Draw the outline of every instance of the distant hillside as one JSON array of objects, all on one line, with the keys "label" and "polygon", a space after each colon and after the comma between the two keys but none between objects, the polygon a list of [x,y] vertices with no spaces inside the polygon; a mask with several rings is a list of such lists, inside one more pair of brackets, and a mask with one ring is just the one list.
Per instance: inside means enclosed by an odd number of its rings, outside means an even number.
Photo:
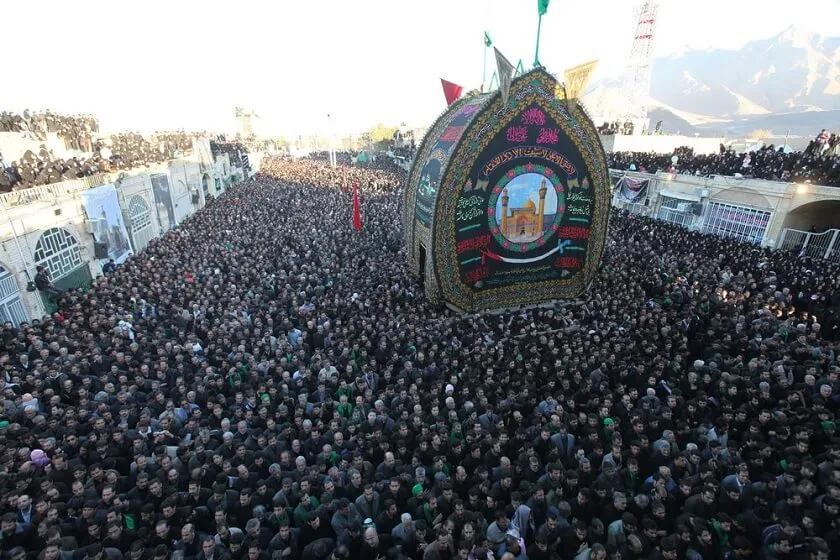
[{"label": "distant hillside", "polygon": [[[667,132],[738,135],[760,128],[783,134],[813,134],[823,127],[840,129],[840,37],[827,37],[790,28],[766,40],[752,41],[739,50],[691,50],[653,61],[650,107],[651,126],[661,119]],[[620,81],[613,79],[594,84],[582,99],[592,116],[620,113],[624,98]]]}]

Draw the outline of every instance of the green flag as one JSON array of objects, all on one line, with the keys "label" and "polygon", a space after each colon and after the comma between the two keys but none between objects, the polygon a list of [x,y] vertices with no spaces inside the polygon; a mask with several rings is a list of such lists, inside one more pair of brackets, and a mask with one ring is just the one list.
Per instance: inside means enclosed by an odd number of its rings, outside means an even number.
[{"label": "green flag", "polygon": [[488,33],[485,30],[484,35],[484,43],[486,47],[488,47],[492,46],[492,41]]},{"label": "green flag", "polygon": [[538,2],[538,14],[541,16],[545,15],[547,11],[549,4],[549,0],[537,0]]}]

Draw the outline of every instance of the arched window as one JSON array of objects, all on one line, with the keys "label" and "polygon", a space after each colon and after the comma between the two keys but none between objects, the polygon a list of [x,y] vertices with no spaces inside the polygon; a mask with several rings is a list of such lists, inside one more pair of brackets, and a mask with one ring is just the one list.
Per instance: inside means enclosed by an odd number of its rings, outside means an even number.
[{"label": "arched window", "polygon": [[129,211],[131,226],[133,231],[139,231],[151,226],[151,220],[149,207],[145,200],[140,195],[136,195],[131,198],[129,205]]},{"label": "arched window", "polygon": [[83,264],[78,241],[70,232],[62,228],[51,228],[43,233],[36,245],[34,255],[35,264],[47,267],[54,282],[68,275]]},{"label": "arched window", "polygon": [[28,321],[27,315],[22,303],[20,296],[20,287],[14,274],[0,264],[0,323],[4,323],[8,321],[12,322],[14,326],[19,326],[20,323]]},{"label": "arched window", "polygon": [[137,251],[143,250],[154,237],[155,233],[152,227],[151,215],[149,206],[144,198],[139,195],[133,195],[129,202],[129,215],[131,230],[131,234],[134,241],[134,246]]}]

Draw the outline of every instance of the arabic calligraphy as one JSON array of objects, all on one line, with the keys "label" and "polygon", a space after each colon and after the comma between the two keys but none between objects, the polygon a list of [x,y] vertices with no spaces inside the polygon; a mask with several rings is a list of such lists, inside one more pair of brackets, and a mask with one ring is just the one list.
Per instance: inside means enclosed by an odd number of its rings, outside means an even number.
[{"label": "arabic calligraphy", "polygon": [[457,206],[457,210],[456,221],[468,221],[480,216],[484,213],[483,206],[483,199],[480,195],[476,195],[459,199]]},{"label": "arabic calligraphy", "polygon": [[464,252],[468,251],[488,249],[491,239],[490,233],[461,241],[457,244],[457,251],[459,255]]},{"label": "arabic calligraphy", "polygon": [[554,262],[555,267],[571,269],[580,268],[582,263],[580,258],[574,257],[564,256],[562,257],[558,257]]},{"label": "arabic calligraphy", "polygon": [[486,278],[490,275],[490,267],[485,265],[469,271],[465,274],[464,278],[466,283],[475,283]]},{"label": "arabic calligraphy", "polygon": [[503,270],[496,272],[494,276],[516,276],[518,277],[524,274],[537,273],[549,271],[553,270],[551,266],[540,266],[538,267],[530,267],[526,269]]},{"label": "arabic calligraphy", "polygon": [[573,239],[588,239],[591,231],[587,228],[572,226],[564,226],[559,229],[558,235],[564,238]]},{"label": "arabic calligraphy", "polygon": [[496,276],[490,278],[485,282],[489,285],[494,285],[505,284],[511,282],[541,281],[542,280],[554,279],[558,276],[556,272],[545,272],[547,273],[534,274],[518,275],[514,278],[508,278]]},{"label": "arabic calligraphy", "polygon": [[514,142],[516,143],[527,142],[528,138],[528,131],[527,127],[523,126],[512,126],[507,128],[506,133],[506,138],[508,142]]},{"label": "arabic calligraphy", "polygon": [[482,208],[470,208],[457,211],[456,221],[462,222],[463,221],[468,221],[477,218],[483,214]]},{"label": "arabic calligraphy", "polygon": [[475,195],[462,198],[458,199],[458,209],[465,209],[477,206],[483,206],[483,198],[479,195]]},{"label": "arabic calligraphy", "polygon": [[575,202],[585,204],[589,204],[593,201],[590,198],[579,192],[575,192],[571,193],[567,196],[567,202]]},{"label": "arabic calligraphy", "polygon": [[538,134],[536,142],[538,144],[555,144],[559,142],[559,130],[556,128],[541,128]]},{"label": "arabic calligraphy", "polygon": [[[533,146],[528,146],[524,147],[518,147],[510,149],[496,156],[486,164],[481,175],[487,176],[500,165],[517,158],[538,158],[550,161],[560,167],[569,175],[575,175],[577,171],[574,165],[563,155],[548,148]],[[572,186],[571,179],[568,186]]]},{"label": "arabic calligraphy", "polygon": [[543,126],[545,123],[545,113],[538,108],[530,108],[522,113],[521,118],[521,122],[525,125],[536,125]]},{"label": "arabic calligraphy", "polygon": [[570,204],[566,207],[569,214],[578,216],[583,215],[589,215],[591,212],[591,208],[587,205],[578,205]]}]

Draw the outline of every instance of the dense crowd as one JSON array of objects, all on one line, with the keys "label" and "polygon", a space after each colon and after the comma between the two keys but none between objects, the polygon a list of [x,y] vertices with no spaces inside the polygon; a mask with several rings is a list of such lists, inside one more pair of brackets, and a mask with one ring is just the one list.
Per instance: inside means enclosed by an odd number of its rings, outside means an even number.
[{"label": "dense crowd", "polygon": [[602,135],[632,135],[634,131],[634,125],[632,121],[627,121],[622,124],[619,120],[611,122],[604,122],[601,126],[597,127],[598,133]]},{"label": "dense crowd", "polygon": [[18,162],[5,163],[0,153],[0,192],[8,192],[12,190],[50,184],[70,179],[75,179],[116,170],[137,168],[165,162],[191,153],[193,147],[192,142],[194,138],[207,137],[210,133],[194,133],[182,131],[157,132],[148,137],[135,133],[121,133],[95,139],[92,144],[88,143],[86,147],[78,148],[92,155],[63,158],[57,157],[43,143],[38,152],[27,150]]},{"label": "dense crowd", "polygon": [[[813,140],[805,151],[785,151],[784,147],[778,148],[770,144],[757,150],[739,153],[722,145],[716,154],[694,154],[690,148],[680,148],[669,154],[634,152],[615,152],[608,155],[611,169],[627,169],[655,173],[660,171],[701,176],[719,175],[732,176],[736,175],[776,181],[799,182],[828,186],[840,186],[840,148],[837,135],[831,135],[821,142]],[[675,154],[678,159],[673,161]]]},{"label": "dense crowd", "polygon": [[[247,155],[249,150],[244,143],[237,141],[228,141],[223,138],[217,138],[210,142],[211,150],[214,158],[220,154],[228,154],[230,164],[243,168],[249,166],[251,162],[246,162]],[[252,146],[255,148],[258,146]]]},{"label": "dense crowd", "polygon": [[811,141],[805,151],[816,155],[831,154],[836,155],[840,155],[840,137],[835,133],[831,133],[826,129],[822,129],[820,133]]},{"label": "dense crowd", "polygon": [[0,113],[0,132],[17,132],[28,133],[38,140],[45,141],[49,133],[56,133],[65,143],[67,149],[89,152],[92,144],[93,135],[99,131],[98,119],[90,115],[63,115],[54,113],[48,110],[43,112],[31,112],[27,110],[20,114],[5,112]]},{"label": "dense crowd", "polygon": [[[359,154],[357,152],[343,151],[335,151],[335,157],[337,165],[351,166],[354,158],[357,158]],[[318,151],[316,152],[311,152],[308,157],[315,161],[321,161],[330,162],[330,151]],[[373,161],[374,157],[371,157],[371,161]]]},{"label": "dense crowd", "polygon": [[[806,559],[836,558],[840,547],[840,396],[838,268],[822,262],[706,236],[628,214],[613,213],[603,266],[583,302],[561,302],[549,308],[461,316],[430,307],[406,267],[399,216],[403,175],[396,168],[330,168],[324,161],[264,161],[264,172],[236,187],[84,291],[65,292],[55,315],[3,331],[3,416],[0,422],[0,546],[5,558],[169,560],[398,559]],[[351,229],[352,194],[341,190],[344,173],[360,192],[364,230]]]}]

